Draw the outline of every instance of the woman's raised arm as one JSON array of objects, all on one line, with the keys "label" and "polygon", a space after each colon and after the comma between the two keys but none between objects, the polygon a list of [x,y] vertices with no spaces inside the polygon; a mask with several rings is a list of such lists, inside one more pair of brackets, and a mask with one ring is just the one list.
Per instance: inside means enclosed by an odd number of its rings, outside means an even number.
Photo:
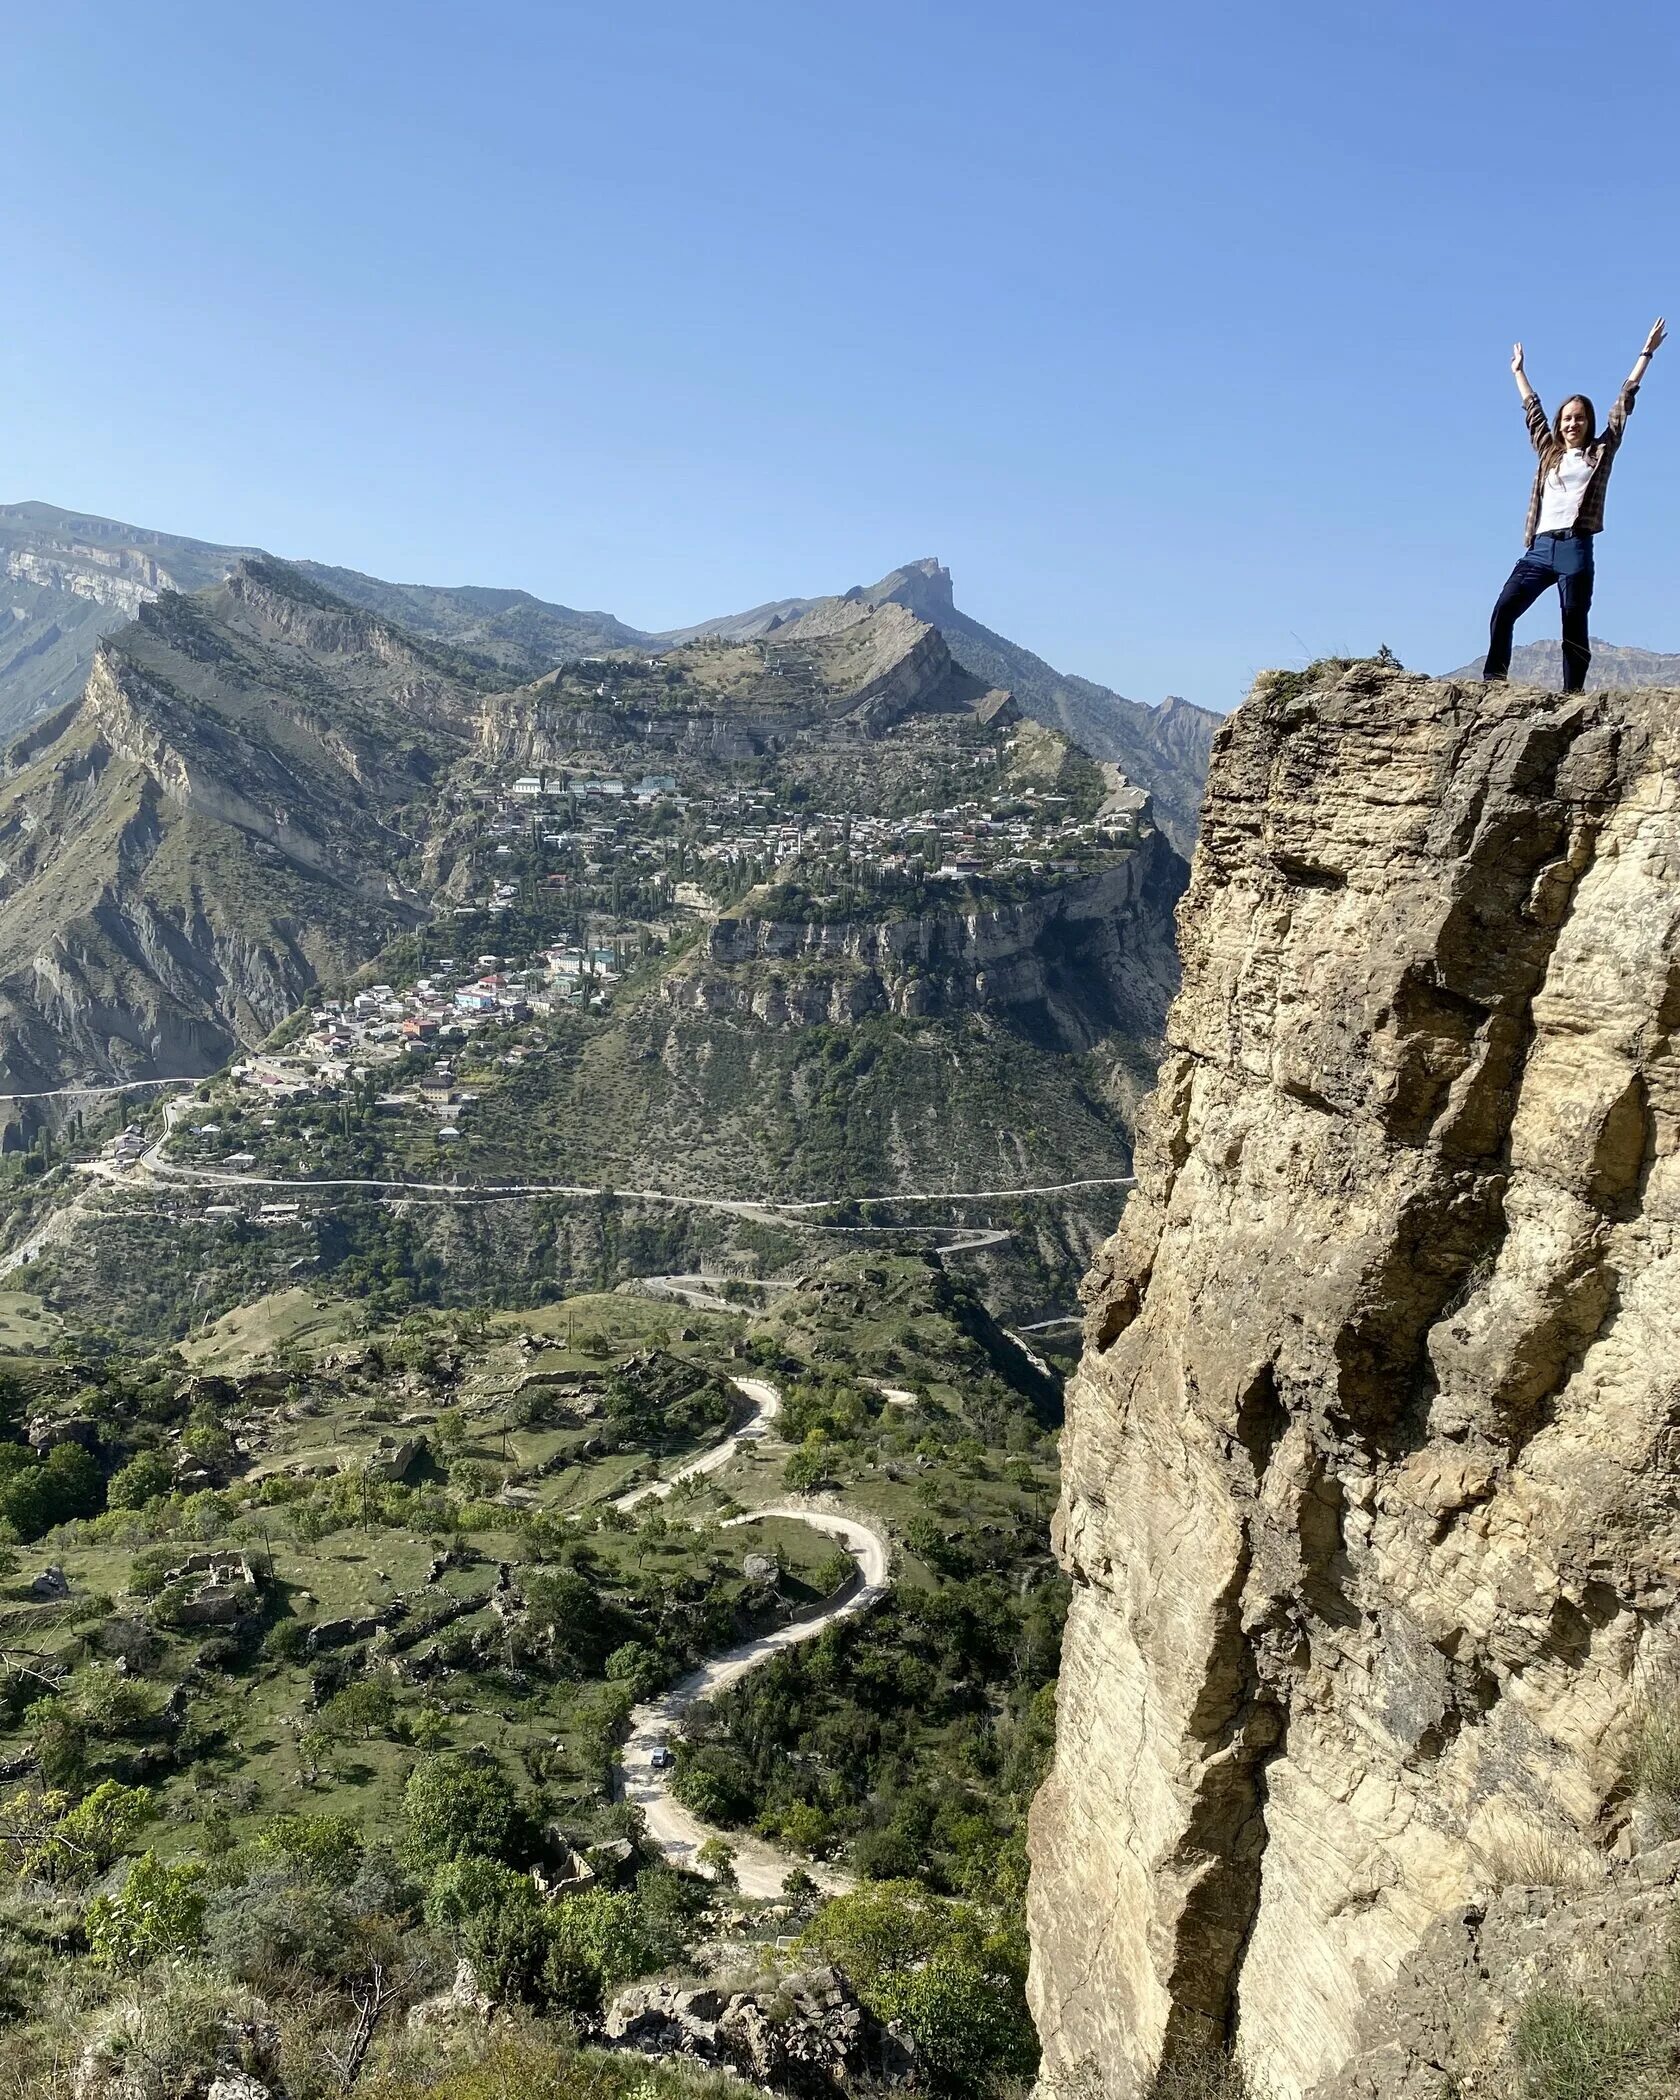
[{"label": "woman's raised arm", "polygon": [[1535,392],[1527,378],[1524,365],[1524,353],[1522,344],[1518,342],[1513,347],[1511,369],[1521,397],[1525,405],[1535,397]]},{"label": "woman's raised arm", "polygon": [[1645,376],[1652,358],[1666,337],[1666,327],[1664,319],[1659,317],[1651,329],[1626,383],[1629,388],[1636,388]]}]

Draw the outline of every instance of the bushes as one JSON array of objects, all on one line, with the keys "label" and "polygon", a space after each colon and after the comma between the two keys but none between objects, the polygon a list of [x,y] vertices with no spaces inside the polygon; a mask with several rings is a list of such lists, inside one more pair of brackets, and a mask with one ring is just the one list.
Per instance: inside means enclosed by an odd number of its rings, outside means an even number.
[{"label": "bushes", "polygon": [[112,1475],[107,1488],[107,1503],[112,1509],[138,1510],[154,1499],[169,1494],[173,1480],[173,1471],[168,1457],[160,1450],[143,1451]]},{"label": "bushes", "polygon": [[659,1951],[635,1895],[594,1890],[548,1903],[537,1891],[530,1876],[486,1858],[464,1857],[438,1868],[426,1897],[426,1921],[448,1936],[471,1963],[480,1983],[498,1997],[515,1998],[555,2011],[584,2015],[598,2011],[607,1993],[658,1964]]},{"label": "bushes", "polygon": [[1029,2075],[1037,2061],[1037,2044],[1024,1999],[1026,1956],[1024,1932],[1014,1923],[1004,1925],[972,1905],[942,1901],[914,1882],[902,1880],[870,1885],[828,1903],[798,1941],[799,1950],[833,1962],[849,1975],[864,2001],[884,2020],[899,2020],[924,2053],[944,2092],[969,2098],[997,2092],[1012,2077]]},{"label": "bushes", "polygon": [[[70,2054],[80,2056],[75,2085],[76,2094],[124,2094],[124,2100],[174,2100],[182,2093],[203,2091],[202,2074],[207,2066],[247,2070],[264,2083],[277,2078],[278,2036],[266,2005],[189,1967],[172,1963],[152,1967],[143,1979],[123,1987],[114,2000],[75,2036]],[[71,2088],[41,2083],[28,2086],[33,2092],[68,2092]]]},{"label": "bushes", "polygon": [[272,1859],[296,1878],[335,1888],[347,1887],[355,1879],[364,1855],[360,1829],[349,1817],[295,1812],[276,1816],[262,1831],[257,1842],[258,1854]]},{"label": "bushes", "polygon": [[726,1744],[709,1744],[697,1749],[679,1745],[679,1769],[671,1785],[676,1797],[705,1822],[738,1825],[752,1815],[756,1806],[753,1777],[744,1760]]},{"label": "bushes", "polygon": [[97,1512],[104,1502],[104,1483],[96,1461],[75,1443],[56,1444],[43,1460],[26,1446],[0,1443],[0,1518],[11,1525],[17,1537],[26,1542],[37,1539],[60,1523]]},{"label": "bushes", "polygon": [[487,1759],[442,1752],[421,1758],[410,1777],[404,1792],[404,1808],[414,1852],[425,1863],[438,1864],[470,1856],[504,1860],[517,1854],[528,1842],[529,1830],[512,1788],[500,1769]]},{"label": "bushes", "polygon": [[111,1864],[152,1812],[149,1792],[106,1780],[73,1807],[66,1793],[22,1788],[0,1803],[0,1858],[18,1881],[43,1880],[57,1884],[83,1884]]},{"label": "bushes", "polygon": [[191,1860],[171,1865],[149,1850],[132,1862],[117,1894],[98,1898],[88,1909],[86,1924],[89,1942],[96,1959],[111,1968],[127,1973],[158,1959],[190,1952],[202,1938],[207,1870],[201,1861]]}]

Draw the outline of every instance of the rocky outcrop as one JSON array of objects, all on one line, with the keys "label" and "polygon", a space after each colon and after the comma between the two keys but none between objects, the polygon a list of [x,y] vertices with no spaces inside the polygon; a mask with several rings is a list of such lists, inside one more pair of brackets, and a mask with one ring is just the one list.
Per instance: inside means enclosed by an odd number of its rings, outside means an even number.
[{"label": "rocky outcrop", "polygon": [[598,748],[619,760],[624,750],[728,762],[785,750],[795,738],[819,732],[833,738],[872,739],[910,715],[968,713],[989,702],[987,721],[1008,720],[1002,700],[957,666],[939,632],[899,606],[876,608],[855,602],[825,601],[800,619],[747,642],[687,643],[657,658],[593,658],[567,663],[526,687],[485,700],[478,722],[479,755],[495,766],[563,770]]},{"label": "rocky outcrop", "polygon": [[[1604,2021],[1601,2037],[1647,2007],[1650,2024],[1673,2040],[1673,2024],[1650,1986],[1654,1978],[1670,1977],[1675,1920],[1680,1899],[1680,1844],[1668,1842],[1605,1875],[1577,1857],[1537,1865],[1564,1872],[1564,1883],[1522,1881],[1435,1919],[1391,1986],[1366,2003],[1359,2019],[1360,2043],[1352,2060],[1315,2091],[1311,2100],[1495,2100],[1536,2088],[1522,2076],[1522,2029],[1542,1996],[1556,2006],[1578,2008],[1576,2022],[1592,2049],[1594,2013]],[[1615,2088],[1632,2100],[1673,2092],[1671,2074],[1645,2084],[1636,2073],[1653,2065],[1623,2061],[1632,2081]],[[1603,2063],[1613,2063],[1613,2050],[1599,2041]],[[1584,2069],[1578,2044],[1573,2069]]]},{"label": "rocky outcrop", "polygon": [[914,2047],[862,2007],[845,1976],[829,1966],[769,1981],[760,1988],[739,1990],[660,1983],[635,1985],[620,1993],[606,2015],[605,2038],[609,2046],[662,2057],[678,2056],[732,2070],[760,2088],[796,2100],[833,2100],[860,2088],[927,2089]]},{"label": "rocky outcrop", "polygon": [[908,1018],[984,1012],[1013,1018],[1039,1041],[1080,1052],[1116,1031],[1144,1041],[1158,1040],[1178,974],[1171,936],[1171,909],[1184,878],[1184,864],[1160,835],[1150,831],[1134,852],[1086,876],[1044,885],[1025,898],[893,917],[784,921],[755,914],[751,901],[711,925],[703,952],[663,979],[662,997],[682,1010],[746,1014],[769,1025],[804,1025],[888,1013]]},{"label": "rocky outcrop", "polygon": [[1675,1650],[1680,1315],[1679,819],[1677,695],[1464,688],[1356,665],[1316,681],[1266,680],[1217,740],[1200,849],[1179,920],[1185,974],[1157,1091],[1140,1127],[1137,1192],[1089,1278],[1085,1355],[1070,1391],[1058,1543],[1073,1580],[1054,1768],[1033,1812],[1032,1996],[1050,2074],[1091,2061],[1112,2100],[1146,2093],[1157,2069],[1230,2044],[1263,2089],[1297,2100],[1373,2045],[1361,2022],[1439,1921],[1482,1901],[1514,1848],[1595,1852],[1622,1833],[1628,1735]]}]

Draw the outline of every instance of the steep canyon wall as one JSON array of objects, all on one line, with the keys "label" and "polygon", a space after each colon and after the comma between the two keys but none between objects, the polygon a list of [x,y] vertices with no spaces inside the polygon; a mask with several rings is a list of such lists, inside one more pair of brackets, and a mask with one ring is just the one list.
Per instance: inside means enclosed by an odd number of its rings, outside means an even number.
[{"label": "steep canyon wall", "polygon": [[1046,2090],[1081,2064],[1111,2100],[1147,2095],[1158,2069],[1225,2047],[1279,2100],[1345,2091],[1369,2021],[1434,1922],[1485,1899],[1523,1847],[1559,1847],[1597,1874],[1632,1846],[1624,1763],[1639,1704],[1671,1673],[1680,1559],[1680,1063],[1680,694],[1451,687],[1360,664],[1315,682],[1267,679],[1219,735],[1192,882],[1179,914],[1184,973],[1159,1084],[1140,1129],[1137,1191],[1088,1280],[1085,1353],[1070,1394],[1058,1543],[1073,1580],[1055,1765],[1033,1813],[1032,1995],[1045,2046]]}]

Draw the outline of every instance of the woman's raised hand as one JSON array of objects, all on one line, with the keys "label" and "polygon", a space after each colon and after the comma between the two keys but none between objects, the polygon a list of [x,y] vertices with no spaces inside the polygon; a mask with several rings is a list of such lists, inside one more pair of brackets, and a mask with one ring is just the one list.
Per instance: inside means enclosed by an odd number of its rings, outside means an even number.
[{"label": "woman's raised hand", "polygon": [[1659,317],[1652,327],[1646,340],[1642,354],[1648,358],[1654,355],[1655,351],[1660,347],[1666,336],[1666,327],[1665,320]]},{"label": "woman's raised hand", "polygon": [[1524,353],[1522,344],[1518,342],[1513,345],[1511,364],[1511,369],[1514,374],[1520,377],[1524,370]]}]

